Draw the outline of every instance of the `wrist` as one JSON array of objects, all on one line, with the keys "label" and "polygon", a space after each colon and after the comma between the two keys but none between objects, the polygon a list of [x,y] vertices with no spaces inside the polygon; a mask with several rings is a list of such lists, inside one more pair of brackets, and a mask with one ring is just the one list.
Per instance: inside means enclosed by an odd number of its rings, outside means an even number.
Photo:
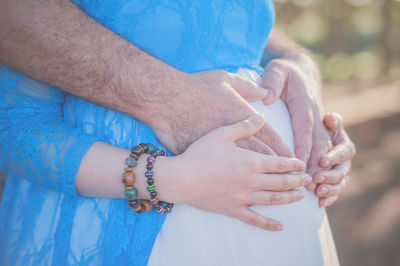
[{"label": "wrist", "polygon": [[185,191],[181,175],[182,169],[180,169],[180,156],[169,157],[159,156],[156,160],[153,171],[154,173],[154,177],[159,199],[163,201],[174,203],[183,203],[185,197],[184,195]]}]

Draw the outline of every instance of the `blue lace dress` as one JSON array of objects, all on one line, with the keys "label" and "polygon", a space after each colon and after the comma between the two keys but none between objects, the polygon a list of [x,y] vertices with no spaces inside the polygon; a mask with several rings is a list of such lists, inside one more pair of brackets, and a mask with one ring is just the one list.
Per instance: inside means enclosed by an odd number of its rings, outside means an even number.
[{"label": "blue lace dress", "polygon": [[[164,222],[165,215],[158,215],[153,211],[139,216],[130,210],[125,200],[81,197],[76,194],[74,180],[82,158],[94,142],[101,141],[124,148],[130,148],[139,142],[151,142],[161,146],[150,127],[135,119],[123,114],[82,100],[24,75],[0,63],[0,170],[6,172],[8,176],[1,203],[0,216],[0,265],[146,265],[155,240]],[[241,67],[261,71],[258,65],[274,20],[273,3],[268,0],[241,1],[237,0],[215,1],[106,0],[102,1],[90,0],[83,1],[75,0],[76,5],[97,21],[146,52],[185,72],[194,72],[221,68],[233,72]]]}]

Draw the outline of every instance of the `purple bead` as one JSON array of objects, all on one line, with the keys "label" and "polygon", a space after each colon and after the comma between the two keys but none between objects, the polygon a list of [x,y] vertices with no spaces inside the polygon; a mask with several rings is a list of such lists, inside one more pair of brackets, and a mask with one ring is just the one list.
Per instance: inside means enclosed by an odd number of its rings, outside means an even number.
[{"label": "purple bead", "polygon": [[148,163],[154,163],[155,161],[155,157],[151,155],[147,158]]},{"label": "purple bead", "polygon": [[153,172],[151,170],[147,170],[145,173],[145,175],[148,179],[149,178],[153,177]]}]

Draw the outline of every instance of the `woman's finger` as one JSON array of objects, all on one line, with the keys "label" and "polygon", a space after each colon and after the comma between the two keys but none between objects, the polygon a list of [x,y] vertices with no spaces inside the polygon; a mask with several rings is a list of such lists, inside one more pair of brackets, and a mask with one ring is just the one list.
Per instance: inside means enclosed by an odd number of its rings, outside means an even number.
[{"label": "woman's finger", "polygon": [[252,169],[254,173],[278,173],[299,172],[303,172],[305,169],[305,163],[302,161],[296,158],[281,157],[272,155],[268,155],[255,152],[247,150],[243,150],[242,153],[243,158],[243,162]]},{"label": "woman's finger", "polygon": [[220,128],[216,130],[216,134],[221,134],[223,139],[224,139],[230,142],[234,142],[241,139],[247,138],[253,135],[259,130],[260,130],[263,125],[265,121],[263,116],[259,114],[257,114],[252,116],[247,119],[240,121],[231,125],[225,126]]},{"label": "woman's finger", "polygon": [[338,195],[337,195],[335,196],[334,196],[326,198],[320,198],[319,201],[319,206],[322,207],[327,207],[331,205],[338,199]]},{"label": "woman's finger", "polygon": [[343,178],[350,172],[351,168],[351,160],[347,160],[342,163],[337,165],[330,169],[324,170],[318,172],[314,175],[313,182],[318,183],[332,184],[336,184],[342,181]]},{"label": "woman's finger", "polygon": [[291,203],[298,201],[304,198],[305,194],[303,190],[299,189],[295,190],[287,191],[280,192],[262,191],[256,191],[250,194],[249,197],[249,204],[252,205],[279,205]]},{"label": "woman's finger", "polygon": [[311,177],[307,174],[278,174],[280,175],[274,174],[255,174],[251,179],[254,188],[259,190],[278,191],[286,191],[295,189],[305,185],[311,182]]},{"label": "woman's finger", "polygon": [[283,230],[283,224],[276,220],[269,218],[263,216],[247,208],[242,208],[236,217],[237,218],[251,225],[267,230],[275,231],[279,231]]}]

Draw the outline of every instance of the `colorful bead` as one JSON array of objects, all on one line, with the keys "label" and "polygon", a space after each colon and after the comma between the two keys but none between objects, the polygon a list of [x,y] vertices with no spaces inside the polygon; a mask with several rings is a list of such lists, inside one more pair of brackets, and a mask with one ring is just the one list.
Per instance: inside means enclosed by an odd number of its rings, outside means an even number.
[{"label": "colorful bead", "polygon": [[151,154],[156,148],[153,144],[149,143],[148,146],[148,151],[145,153]]},{"label": "colorful bead", "polygon": [[153,166],[153,164],[151,163],[147,163],[146,168],[146,169],[151,170],[152,170]]},{"label": "colorful bead", "polygon": [[151,155],[147,157],[147,162],[153,164],[155,161],[155,157]]},{"label": "colorful bead", "polygon": [[132,172],[124,172],[124,174],[122,176],[122,181],[125,185],[126,186],[133,186],[136,180],[135,174]]},{"label": "colorful bead", "polygon": [[124,193],[125,193],[125,195],[128,199],[129,200],[133,200],[137,198],[138,196],[138,192],[136,188],[134,188],[132,189],[127,190],[127,188]]},{"label": "colorful bead", "polygon": [[124,169],[126,170],[124,171],[129,172],[133,172],[133,168],[132,167],[128,167]]},{"label": "colorful bead", "polygon": [[134,147],[131,151],[133,153],[139,156],[143,154],[144,152],[144,151],[143,147],[139,146]]},{"label": "colorful bead", "polygon": [[149,149],[149,148],[148,144],[144,143],[142,143],[138,145],[141,146],[143,149],[145,154],[146,153],[147,153]]},{"label": "colorful bead", "polygon": [[138,160],[139,156],[133,153],[132,152],[129,156],[135,159],[136,160]]},{"label": "colorful bead", "polygon": [[149,185],[153,185],[154,183],[154,179],[151,177],[147,179],[147,184]]},{"label": "colorful bead", "polygon": [[145,173],[145,175],[148,179],[149,178],[153,177],[153,172],[151,170],[147,170]]},{"label": "colorful bead", "polygon": [[150,199],[150,201],[153,205],[154,206],[158,204],[159,203],[159,199],[157,198],[152,198],[154,199]]},{"label": "colorful bead", "polygon": [[155,191],[151,192],[150,193],[151,198],[157,197],[157,192]]},{"label": "colorful bead", "polygon": [[148,191],[150,192],[155,191],[155,186],[153,183],[152,185],[148,185],[147,188]]},{"label": "colorful bead", "polygon": [[137,164],[137,160],[131,157],[129,157],[125,160],[125,164],[129,167],[132,168],[136,166]]}]

